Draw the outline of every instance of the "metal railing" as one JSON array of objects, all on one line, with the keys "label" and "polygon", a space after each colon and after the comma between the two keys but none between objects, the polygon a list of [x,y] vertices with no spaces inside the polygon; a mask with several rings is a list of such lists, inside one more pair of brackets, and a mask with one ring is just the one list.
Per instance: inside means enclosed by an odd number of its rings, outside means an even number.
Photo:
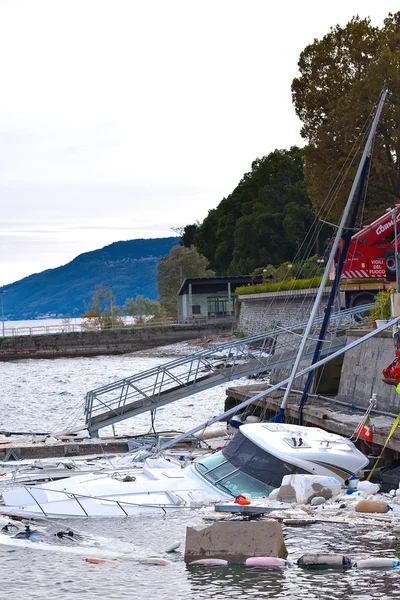
[{"label": "metal railing", "polygon": [[[73,500],[79,508],[81,512],[77,516],[87,517],[96,516],[96,514],[85,506],[85,500],[94,501],[101,503],[111,504],[116,507],[121,511],[120,516],[129,516],[131,509],[144,508],[159,509],[166,513],[166,509],[180,509],[187,506],[187,502],[177,494],[167,491],[167,494],[170,498],[177,497],[179,502],[168,504],[154,504],[138,503],[114,499],[106,496],[94,496],[70,492],[66,490],[62,490],[47,488],[40,486],[40,488],[21,486],[39,509],[41,514],[45,517],[50,517],[55,515],[46,511],[42,504],[35,496],[36,491],[40,494],[43,491],[64,496],[66,500]],[[17,506],[21,511],[25,511],[26,506]],[[127,510],[123,509],[125,505]]]},{"label": "metal railing", "polygon": [[111,330],[124,330],[129,329],[163,327],[189,325],[193,326],[223,323],[229,322],[233,324],[236,320],[234,316],[225,316],[221,317],[220,316],[199,316],[188,318],[181,322],[173,318],[163,318],[134,323],[125,323],[121,325],[115,325],[111,327],[84,325],[81,323],[65,323],[54,325],[39,325],[12,327],[6,326],[11,321],[5,321],[4,332],[0,327],[0,337],[6,337],[29,336],[92,331]]},{"label": "metal railing", "polygon": [[[198,392],[238,378],[270,371],[292,363],[297,353],[306,323],[298,323],[289,328],[277,327],[269,331],[253,336],[215,346],[175,360],[146,371],[103,386],[88,392],[86,396],[85,409],[86,425],[91,435],[97,436],[99,429],[142,413],[165,405]],[[322,354],[328,354],[345,343],[339,334],[349,327],[359,322],[361,314],[373,305],[370,304],[332,314]],[[304,352],[304,359],[312,357],[317,339],[318,330],[322,322],[321,316],[315,322]]]},{"label": "metal railing", "polygon": [[[58,325],[37,325],[31,326],[9,327],[4,327],[4,337],[30,336],[37,335],[44,335],[61,333],[68,332],[79,332],[84,329],[78,324],[60,324]],[[6,321],[5,324],[10,323]]]}]

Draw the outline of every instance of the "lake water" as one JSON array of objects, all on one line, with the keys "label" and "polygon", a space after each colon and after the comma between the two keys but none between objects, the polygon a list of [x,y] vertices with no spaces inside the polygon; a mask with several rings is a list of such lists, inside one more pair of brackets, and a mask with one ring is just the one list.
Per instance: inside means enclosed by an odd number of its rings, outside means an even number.
[{"label": "lake water", "polygon": [[[398,545],[375,525],[358,527],[325,523],[303,528],[283,527],[292,568],[277,572],[236,567],[218,568],[185,567],[182,551],[175,553],[169,566],[139,565],[139,559],[150,556],[165,556],[164,549],[179,540],[183,552],[186,526],[202,523],[202,511],[180,511],[171,515],[143,515],[126,519],[70,520],[61,527],[73,527],[94,536],[96,547],[54,545],[11,539],[0,535],[0,558],[2,566],[1,597],[10,600],[50,598],[56,600],[88,599],[147,600],[275,598],[280,599],[349,599],[400,598],[400,584],[399,571],[352,570],[343,572],[332,570],[314,572],[301,570],[295,564],[298,557],[307,552],[336,552],[359,558],[373,555],[394,556]],[[0,428],[12,431],[54,431],[83,422],[84,396],[88,390],[170,360],[155,351],[147,353],[108,357],[17,361],[0,364],[0,404],[2,408]],[[225,397],[225,389],[215,388],[158,410],[155,427],[160,431],[171,430],[185,431],[199,422],[222,411]],[[116,433],[141,432],[150,430],[150,420],[146,414],[116,426]],[[89,556],[119,558],[120,564],[89,565],[84,559]]]}]

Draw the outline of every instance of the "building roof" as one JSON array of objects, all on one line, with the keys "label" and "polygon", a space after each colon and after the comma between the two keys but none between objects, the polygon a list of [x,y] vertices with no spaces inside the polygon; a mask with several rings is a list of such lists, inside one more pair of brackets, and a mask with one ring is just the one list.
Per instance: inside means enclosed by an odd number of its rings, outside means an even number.
[{"label": "building roof", "polygon": [[184,280],[177,295],[184,295],[189,293],[189,285],[192,285],[192,293],[195,294],[215,292],[222,291],[226,291],[228,282],[231,282],[231,291],[233,292],[237,287],[249,284],[262,282],[262,277],[253,279],[251,275],[239,275],[235,276],[206,277],[192,278],[188,278]]}]

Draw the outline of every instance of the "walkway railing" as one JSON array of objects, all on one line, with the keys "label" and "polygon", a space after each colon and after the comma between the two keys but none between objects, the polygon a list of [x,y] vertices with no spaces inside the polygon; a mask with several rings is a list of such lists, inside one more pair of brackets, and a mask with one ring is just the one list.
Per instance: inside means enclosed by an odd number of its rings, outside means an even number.
[{"label": "walkway railing", "polygon": [[[256,374],[265,373],[292,363],[297,353],[306,323],[299,323],[288,328],[276,327],[269,331],[253,336],[215,346],[109,384],[88,392],[86,396],[85,411],[86,425],[91,435],[96,436],[99,429],[142,413],[153,410],[170,403],[198,392],[232,380]],[[332,316],[323,349],[323,354],[330,353],[344,345],[343,333],[345,329],[359,323],[360,315],[371,307],[370,304],[338,312]],[[322,317],[315,321],[314,326],[305,348],[304,359],[312,357],[317,339],[318,331],[322,321]]]},{"label": "walkway railing", "polygon": [[105,327],[84,325],[81,323],[63,323],[55,325],[37,325],[12,327],[8,325],[13,321],[5,321],[4,325],[4,336],[3,335],[3,330],[0,322],[0,337],[7,337],[43,335],[65,333],[81,332],[99,330],[125,330],[129,328],[147,328],[175,326],[188,325],[194,326],[232,322],[235,322],[235,316],[200,316],[187,319],[183,322],[179,322],[172,318],[167,318],[153,319],[143,322],[132,323],[127,322],[119,326]]}]

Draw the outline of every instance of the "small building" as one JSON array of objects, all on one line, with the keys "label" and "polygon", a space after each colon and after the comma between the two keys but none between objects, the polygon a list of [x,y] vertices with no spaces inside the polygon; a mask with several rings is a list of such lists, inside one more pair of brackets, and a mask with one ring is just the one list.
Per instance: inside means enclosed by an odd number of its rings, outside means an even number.
[{"label": "small building", "polygon": [[236,288],[242,286],[261,282],[258,279],[254,280],[251,275],[244,275],[240,276],[228,276],[214,277],[188,278],[184,280],[178,293],[178,322],[185,323],[201,320],[206,320],[216,318],[232,318],[235,314],[235,304],[237,296],[235,292]]}]

